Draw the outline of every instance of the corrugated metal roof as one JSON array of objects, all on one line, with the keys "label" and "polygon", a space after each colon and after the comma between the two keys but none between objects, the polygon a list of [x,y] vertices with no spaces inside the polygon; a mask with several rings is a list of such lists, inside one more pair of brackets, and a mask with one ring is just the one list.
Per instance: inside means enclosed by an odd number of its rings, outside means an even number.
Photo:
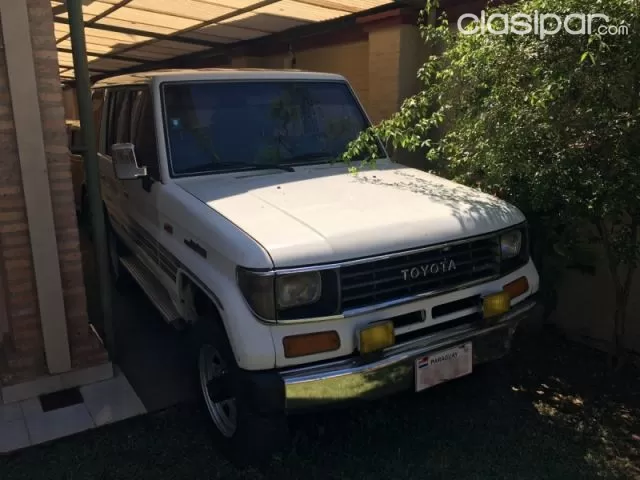
[{"label": "corrugated metal roof", "polygon": [[[163,61],[190,54],[228,47],[241,42],[267,36],[293,28],[340,18],[396,3],[396,0],[83,0],[83,11],[90,75],[114,74],[142,66],[146,63]],[[67,11],[64,0],[52,0],[61,80],[71,80],[74,76]]]}]

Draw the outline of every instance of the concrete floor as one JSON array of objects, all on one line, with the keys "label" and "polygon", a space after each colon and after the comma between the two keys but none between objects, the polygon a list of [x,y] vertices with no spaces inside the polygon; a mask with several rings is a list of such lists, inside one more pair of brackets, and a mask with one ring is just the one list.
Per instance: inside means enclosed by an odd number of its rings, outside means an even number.
[{"label": "concrete floor", "polygon": [[58,401],[56,407],[49,402],[46,409],[41,397],[34,397],[18,402],[0,405],[0,455],[30,446],[39,444],[146,413],[146,409],[121,371],[117,370],[115,376],[107,380],[86,385],[80,387],[78,397],[63,405]]},{"label": "concrete floor", "polygon": [[[32,398],[19,402],[0,405],[0,454],[45,442],[149,412],[162,410],[177,404],[196,399],[195,373],[189,362],[188,335],[179,333],[166,324],[138,286],[133,286],[128,292],[113,291],[113,324],[115,336],[115,357],[110,358],[116,366],[114,377],[103,381],[80,387],[78,397],[56,406],[45,408],[41,398]],[[105,338],[97,286],[93,246],[86,233],[81,231],[81,245],[87,290],[89,318],[99,335]]]},{"label": "concrete floor", "polygon": [[[197,392],[194,371],[190,366],[188,347],[188,335],[179,333],[165,323],[154,307],[141,290],[136,285],[126,292],[119,292],[113,289],[113,315],[116,350],[115,364],[121,369],[148,411],[161,410],[182,402],[194,400]],[[89,314],[91,321],[100,335],[104,337],[97,286],[93,246],[86,233],[81,232],[81,247],[83,255]]]}]

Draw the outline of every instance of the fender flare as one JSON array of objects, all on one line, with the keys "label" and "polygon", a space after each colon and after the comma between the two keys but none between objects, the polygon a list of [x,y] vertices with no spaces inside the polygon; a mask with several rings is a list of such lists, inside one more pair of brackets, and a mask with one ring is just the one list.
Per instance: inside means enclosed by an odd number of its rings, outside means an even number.
[{"label": "fender flare", "polygon": [[192,283],[200,289],[209,299],[218,310],[222,320],[222,312],[224,312],[224,308],[219,298],[211,289],[207,287],[190,272],[184,268],[178,267],[176,275],[177,292],[182,292],[184,282],[183,278],[187,278]]}]

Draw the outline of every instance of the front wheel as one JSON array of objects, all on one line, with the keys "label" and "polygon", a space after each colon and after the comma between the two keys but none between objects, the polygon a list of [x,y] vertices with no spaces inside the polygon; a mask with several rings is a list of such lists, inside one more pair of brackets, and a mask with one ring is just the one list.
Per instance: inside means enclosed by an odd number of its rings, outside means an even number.
[{"label": "front wheel", "polygon": [[220,434],[226,438],[233,438],[237,428],[237,403],[229,384],[230,372],[228,362],[214,345],[205,341],[200,347],[198,357],[198,363],[199,383],[204,402],[210,417]]},{"label": "front wheel", "polygon": [[199,320],[192,330],[197,358],[198,385],[206,411],[213,425],[214,438],[228,457],[237,464],[263,464],[284,447],[288,433],[286,418],[283,412],[270,414],[257,412],[251,405],[253,399],[246,398],[239,386],[240,372],[225,332],[217,320],[208,318]]}]

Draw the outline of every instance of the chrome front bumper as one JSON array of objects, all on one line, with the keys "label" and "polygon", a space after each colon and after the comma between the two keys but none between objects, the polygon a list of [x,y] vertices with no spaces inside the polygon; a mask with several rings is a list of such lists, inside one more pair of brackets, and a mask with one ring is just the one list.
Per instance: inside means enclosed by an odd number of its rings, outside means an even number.
[{"label": "chrome front bumper", "polygon": [[286,406],[287,411],[319,407],[353,400],[377,398],[414,388],[415,380],[415,361],[419,358],[469,341],[473,342],[473,361],[475,365],[500,358],[509,352],[513,335],[519,323],[524,319],[533,315],[537,305],[534,299],[530,298],[517,305],[508,313],[490,323],[482,322],[472,323],[441,331],[389,348],[374,360],[367,361],[361,357],[357,357],[311,366],[280,371],[285,386]]}]

